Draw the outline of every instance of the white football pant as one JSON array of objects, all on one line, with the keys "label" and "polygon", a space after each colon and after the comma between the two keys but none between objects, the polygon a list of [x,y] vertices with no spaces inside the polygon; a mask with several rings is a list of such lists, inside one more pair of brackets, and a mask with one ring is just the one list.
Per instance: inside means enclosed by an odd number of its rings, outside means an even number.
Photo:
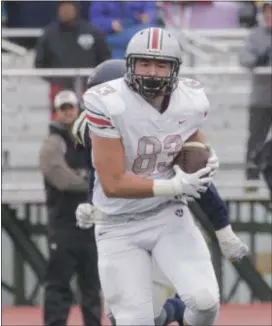
[{"label": "white football pant", "polygon": [[202,234],[195,224],[191,214],[187,206],[174,203],[160,209],[151,216],[142,214],[139,220],[130,220],[125,217],[116,217],[107,216],[107,223],[96,224],[96,236],[99,260],[98,264],[102,291],[112,313],[116,319],[117,325],[154,325],[154,315],[152,297],[152,267],[151,254],[156,261],[159,267],[171,283],[187,306],[184,317],[188,325],[213,325],[216,318],[219,306],[219,292],[217,282],[211,260],[210,254]]}]

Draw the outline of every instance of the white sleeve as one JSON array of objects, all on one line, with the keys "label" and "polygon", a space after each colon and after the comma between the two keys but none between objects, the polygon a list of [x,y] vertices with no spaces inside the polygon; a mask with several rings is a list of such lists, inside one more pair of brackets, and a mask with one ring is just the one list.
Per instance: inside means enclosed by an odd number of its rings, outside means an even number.
[{"label": "white sleeve", "polygon": [[194,98],[195,103],[197,103],[197,108],[195,114],[195,119],[194,124],[197,129],[201,128],[203,124],[207,117],[208,113],[210,109],[210,103],[208,99],[204,88],[201,82],[197,80],[189,78],[181,78],[180,81],[181,82],[183,87],[187,87],[185,88],[190,91],[191,95],[192,93]]},{"label": "white sleeve", "polygon": [[202,102],[201,109],[198,113],[199,117],[199,128],[201,128],[203,124],[206,120],[208,116],[208,114],[210,110],[210,103],[208,99],[204,90],[203,89],[202,98]]},{"label": "white sleeve", "polygon": [[83,98],[86,114],[86,118],[88,125],[90,131],[97,135],[101,137],[116,138],[121,138],[120,134],[114,123],[113,119],[107,111],[103,102],[99,100],[96,96],[89,92],[84,94]]},{"label": "white sleeve", "polygon": [[197,129],[201,129],[207,118],[208,114],[210,110],[210,103],[206,95],[206,93],[203,88],[202,90],[198,90],[198,96],[197,100],[199,104],[199,105],[195,113],[195,128]]},{"label": "white sleeve", "polygon": [[201,95],[201,105],[195,111],[190,120],[190,129],[187,130],[184,134],[184,139],[188,139],[189,138],[196,132],[201,129],[202,130],[206,119],[208,114],[210,105],[208,100],[204,92]]}]

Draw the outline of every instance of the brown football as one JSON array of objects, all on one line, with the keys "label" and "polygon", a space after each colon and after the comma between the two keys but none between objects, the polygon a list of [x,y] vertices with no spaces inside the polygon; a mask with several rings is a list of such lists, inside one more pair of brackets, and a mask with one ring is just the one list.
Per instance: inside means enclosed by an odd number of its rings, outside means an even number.
[{"label": "brown football", "polygon": [[198,142],[186,142],[183,146],[181,151],[177,156],[174,161],[174,166],[175,164],[179,165],[182,170],[187,173],[193,173],[205,167],[207,163],[208,159],[210,155],[208,148],[202,143]]}]

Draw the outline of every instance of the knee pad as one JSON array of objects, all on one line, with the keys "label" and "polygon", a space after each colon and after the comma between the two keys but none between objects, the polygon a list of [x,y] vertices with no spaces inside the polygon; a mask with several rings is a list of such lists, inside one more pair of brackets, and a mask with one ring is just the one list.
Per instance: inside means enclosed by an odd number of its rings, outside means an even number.
[{"label": "knee pad", "polygon": [[195,309],[199,311],[213,310],[214,307],[218,306],[219,302],[219,295],[218,293],[214,293],[210,290],[208,288],[204,288],[196,292],[194,296]]},{"label": "knee pad", "polygon": [[213,293],[208,289],[202,289],[195,293],[194,295],[188,303],[188,309],[185,310],[185,314],[184,316],[187,323],[192,326],[213,325],[217,317],[218,312],[219,308],[219,296],[217,293]]},{"label": "knee pad", "polygon": [[196,324],[194,325],[214,325],[215,322],[217,318],[219,309],[219,302],[212,307],[208,308],[210,309],[202,310],[198,310],[196,313]]}]

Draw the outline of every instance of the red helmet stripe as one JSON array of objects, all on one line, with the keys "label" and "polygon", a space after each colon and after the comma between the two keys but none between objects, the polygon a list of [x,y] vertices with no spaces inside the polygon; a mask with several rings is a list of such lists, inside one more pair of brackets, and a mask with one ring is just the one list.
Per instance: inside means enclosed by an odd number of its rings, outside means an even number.
[{"label": "red helmet stripe", "polygon": [[148,36],[148,49],[151,51],[160,51],[162,46],[162,30],[159,28],[150,28]]},{"label": "red helmet stripe", "polygon": [[154,28],[153,30],[152,28],[152,34],[151,38],[152,40],[151,49],[154,50],[158,50],[159,48],[159,30],[158,28]]}]

